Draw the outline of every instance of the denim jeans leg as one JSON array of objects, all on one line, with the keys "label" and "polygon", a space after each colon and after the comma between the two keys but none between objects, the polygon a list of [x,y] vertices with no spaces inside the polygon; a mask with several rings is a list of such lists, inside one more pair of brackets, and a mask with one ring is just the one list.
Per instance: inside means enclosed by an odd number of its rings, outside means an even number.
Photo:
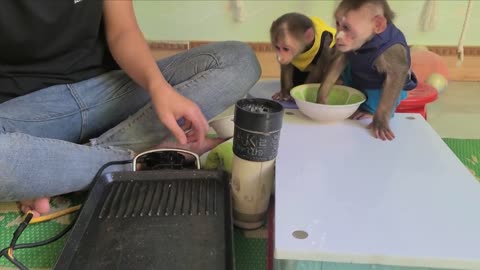
[{"label": "denim jeans leg", "polygon": [[[14,201],[53,196],[80,190],[88,188],[99,168],[105,163],[116,160],[128,160],[133,157],[132,153],[126,150],[101,147],[92,147],[55,139],[37,137],[22,133],[0,133],[0,201]],[[117,165],[107,168],[105,172],[128,170],[132,165]]]},{"label": "denim jeans leg", "polygon": [[[230,41],[214,43],[193,49],[158,61],[158,65],[167,80],[178,92],[197,103],[208,120],[225,110],[239,99],[245,96],[250,89],[259,79],[261,70],[257,58],[249,46],[241,42]],[[137,152],[147,149],[157,144],[170,133],[157,117],[150,102],[136,113],[121,123],[92,141],[93,145],[107,145],[130,149]]]},{"label": "denim jeans leg", "polygon": [[[122,71],[113,71],[103,75],[73,84],[52,86],[0,104],[0,201],[21,200],[62,194],[87,188],[99,168],[108,161],[130,159],[133,154],[131,150],[138,151],[153,145],[169,133],[159,121],[149,102],[149,94],[136,84]],[[159,61],[159,67],[168,81],[182,94],[196,102],[207,117],[211,118],[225,109],[247,93],[260,76],[260,66],[251,49],[245,44],[238,42],[221,42],[197,48]],[[114,166],[106,171],[130,169],[130,166]],[[97,136],[91,146],[81,144]]]},{"label": "denim jeans leg", "polygon": [[[99,168],[108,161],[129,159],[133,156],[130,150],[101,146],[88,146],[80,144],[91,131],[88,130],[88,119],[96,119],[98,114],[97,109],[107,107],[112,107],[111,103],[120,100],[116,97],[128,96],[128,92],[113,93],[106,86],[90,88],[90,93],[101,92],[96,95],[98,104],[90,104],[89,108],[79,97],[75,89],[70,85],[59,85],[47,88],[19,97],[0,104],[0,201],[21,200],[39,197],[56,195],[87,188]],[[96,126],[101,130],[107,130],[110,123],[120,123],[126,116],[105,112],[98,122],[106,124]],[[87,81],[92,85],[94,80],[106,82],[118,82],[118,80],[108,80],[105,75]],[[148,101],[148,96],[141,98],[135,108],[129,109],[132,113]],[[129,169],[129,166],[112,166],[105,171]],[[129,101],[131,105],[135,99],[130,97]]]}]

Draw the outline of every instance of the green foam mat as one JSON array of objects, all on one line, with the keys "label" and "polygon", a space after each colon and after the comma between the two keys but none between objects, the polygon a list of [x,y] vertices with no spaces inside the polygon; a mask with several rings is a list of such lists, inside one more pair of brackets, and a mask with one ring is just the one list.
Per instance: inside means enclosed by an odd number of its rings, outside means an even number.
[{"label": "green foam mat", "polygon": [[239,229],[235,229],[234,234],[234,244],[235,260],[236,270],[249,270],[266,269],[267,259],[267,241],[264,239],[254,239],[245,237]]},{"label": "green foam mat", "polygon": [[[32,269],[50,269],[55,262],[62,249],[65,242],[65,236],[60,239],[47,245],[34,248],[22,249],[16,250],[14,253],[15,258],[28,267]],[[72,221],[73,215],[66,215],[53,220],[29,225],[24,231],[18,240],[17,244],[37,242],[48,239],[56,235],[69,225]],[[15,203],[0,203],[0,249],[7,247],[10,243],[14,232],[23,220],[23,215],[21,215]],[[77,201],[71,196],[62,196],[51,199],[50,203],[53,211],[56,211],[67,208]],[[2,257],[0,260],[0,269],[9,269],[7,268],[17,269],[6,259]]]},{"label": "green foam mat", "polygon": [[[266,239],[253,239],[244,237],[241,231],[235,229],[234,234],[234,240],[235,262],[237,270],[255,270],[266,269],[267,249]],[[50,269],[54,264],[64,244],[65,238],[61,239],[49,245],[36,248],[15,251],[15,257],[31,269]],[[479,179],[480,173],[480,140],[470,140],[446,138],[444,141],[452,150],[469,170]],[[57,219],[42,223],[29,225],[20,238],[18,243],[33,242],[43,240],[57,234],[69,224],[73,215],[68,215]],[[0,250],[8,246],[11,240],[13,233],[22,219],[22,218],[15,203],[0,203]],[[59,210],[78,203],[79,197],[70,195],[53,198],[51,202],[53,210]],[[16,269],[6,258],[0,258],[0,269]]]},{"label": "green foam mat", "polygon": [[461,139],[443,138],[444,142],[448,145],[461,161],[470,171],[477,179],[480,183],[480,140],[472,139]]}]

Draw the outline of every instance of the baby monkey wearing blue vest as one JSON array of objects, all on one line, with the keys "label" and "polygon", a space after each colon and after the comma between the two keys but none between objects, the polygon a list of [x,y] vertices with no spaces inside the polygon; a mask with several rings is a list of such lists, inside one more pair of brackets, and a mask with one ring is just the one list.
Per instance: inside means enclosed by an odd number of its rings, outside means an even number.
[{"label": "baby monkey wearing blue vest", "polygon": [[414,89],[417,84],[417,80],[410,68],[411,61],[409,48],[402,32],[393,24],[394,14],[386,0],[342,0],[338,6],[335,13],[337,31],[336,36],[336,42],[331,60],[324,80],[318,92],[317,102],[325,104],[330,90],[333,85],[340,76],[345,85],[361,90],[367,97],[367,101],[362,104],[359,109],[351,118],[354,119],[373,118],[368,128],[372,129],[375,137],[384,140],[393,140],[395,136],[389,125],[390,120],[399,104],[407,95],[407,91]]}]

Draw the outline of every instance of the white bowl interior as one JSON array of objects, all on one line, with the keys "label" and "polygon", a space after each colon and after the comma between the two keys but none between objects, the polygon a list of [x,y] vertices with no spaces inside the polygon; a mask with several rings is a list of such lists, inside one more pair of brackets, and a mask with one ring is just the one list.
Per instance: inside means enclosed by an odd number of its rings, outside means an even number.
[{"label": "white bowl interior", "polygon": [[325,122],[340,121],[346,119],[351,116],[366,99],[366,96],[359,90],[349,87],[341,85],[334,85],[331,90],[328,97],[327,104],[320,104],[316,103],[317,94],[320,84],[305,84],[294,87],[291,91],[291,94],[298,106],[300,111],[307,116],[318,121],[327,121]]}]

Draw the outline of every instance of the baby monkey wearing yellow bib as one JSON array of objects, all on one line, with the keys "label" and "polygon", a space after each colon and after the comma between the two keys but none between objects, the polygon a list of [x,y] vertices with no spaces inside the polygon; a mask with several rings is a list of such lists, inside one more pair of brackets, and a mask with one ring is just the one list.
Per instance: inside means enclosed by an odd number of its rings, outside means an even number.
[{"label": "baby monkey wearing yellow bib", "polygon": [[281,90],[271,97],[275,100],[282,100],[286,101],[291,100],[290,91],[294,86],[307,83],[320,83],[326,71],[325,67],[330,58],[330,52],[335,43],[335,38],[336,29],[327,25],[322,19],[315,17],[308,17],[302,14],[296,13],[288,13],[283,15],[274,21],[271,26],[270,31],[271,42],[275,50],[277,60],[281,68]]}]

